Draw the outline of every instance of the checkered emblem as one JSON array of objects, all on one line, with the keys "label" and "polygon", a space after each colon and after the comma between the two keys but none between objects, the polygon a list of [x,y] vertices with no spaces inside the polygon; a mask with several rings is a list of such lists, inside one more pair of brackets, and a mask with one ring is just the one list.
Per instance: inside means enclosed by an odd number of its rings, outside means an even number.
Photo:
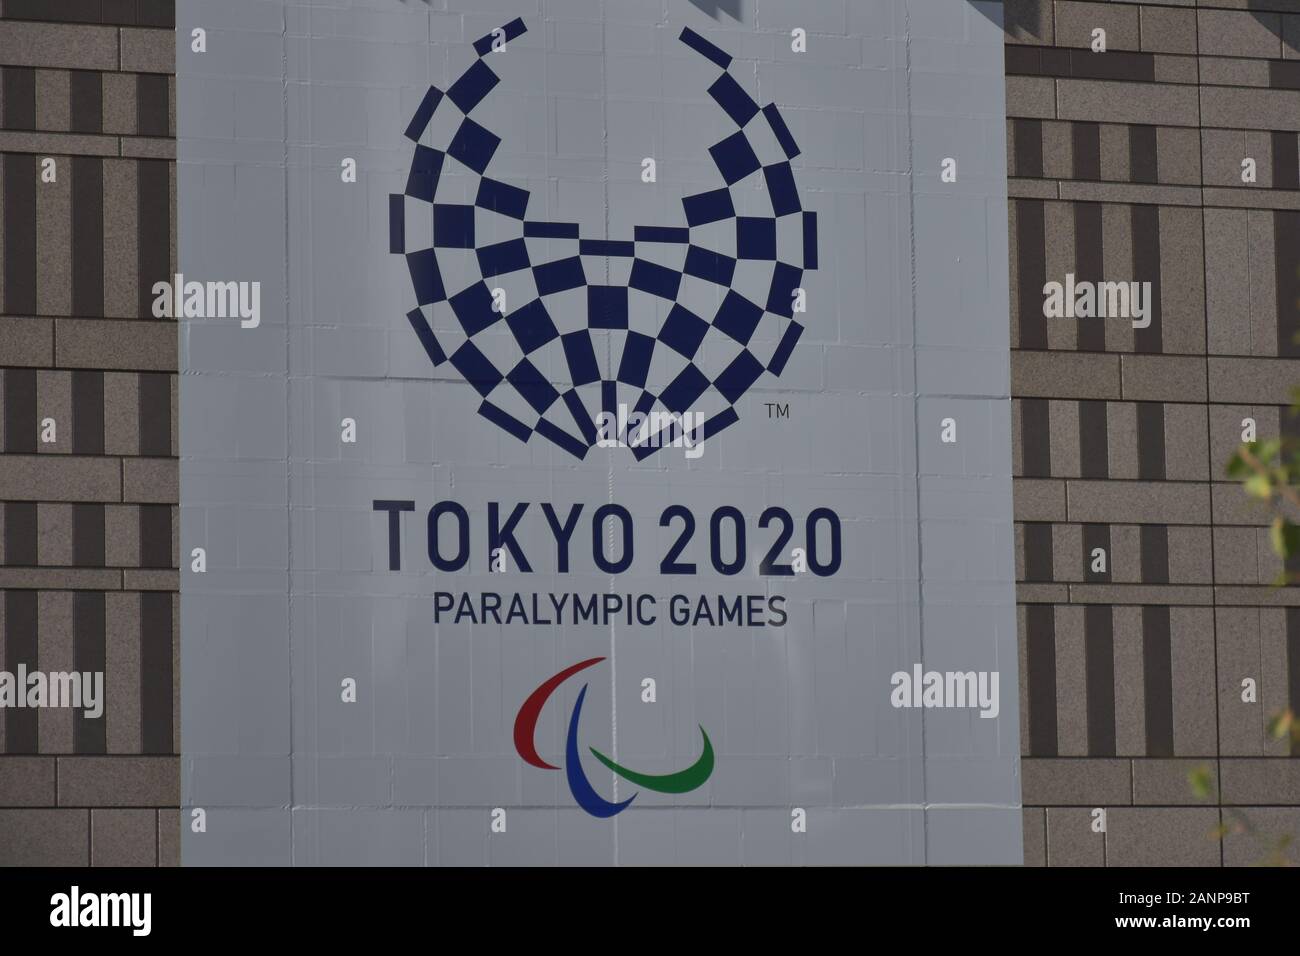
[{"label": "checkered emblem", "polygon": [[[663,433],[619,438],[640,461],[671,441],[681,416],[690,411],[704,425],[696,437],[708,439],[738,420],[735,405],[766,372],[779,377],[803,331],[794,307],[804,271],[817,268],[816,213],[803,210],[790,163],[800,151],[774,103],[760,108],[730,73],[732,57],[687,27],[679,41],[722,70],[707,91],[735,130],[707,149],[720,184],[681,199],[676,225],[635,225],[632,237],[584,237],[584,225],[530,215],[531,192],[488,174],[502,139],[472,116],[500,81],[486,60],[495,39],[510,41],[527,31],[520,18],[474,43],[477,58],[447,91],[430,86],[404,133],[416,144],[404,193],[389,197],[390,252],[405,256],[417,305],[406,316],[435,368],[449,362],[481,398],[480,414],[523,442],[538,434],[581,460],[598,441],[597,420],[602,411],[614,417],[619,406],[665,424]],[[410,234],[432,237],[431,246],[412,248]]]}]

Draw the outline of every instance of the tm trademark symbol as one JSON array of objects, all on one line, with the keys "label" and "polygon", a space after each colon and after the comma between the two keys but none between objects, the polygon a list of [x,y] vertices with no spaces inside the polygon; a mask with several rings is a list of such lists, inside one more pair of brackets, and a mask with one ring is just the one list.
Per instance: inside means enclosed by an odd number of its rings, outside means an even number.
[{"label": "tm trademark symbol", "polygon": [[769,402],[765,404],[769,419],[786,419],[790,418],[790,411],[788,403],[781,403]]}]

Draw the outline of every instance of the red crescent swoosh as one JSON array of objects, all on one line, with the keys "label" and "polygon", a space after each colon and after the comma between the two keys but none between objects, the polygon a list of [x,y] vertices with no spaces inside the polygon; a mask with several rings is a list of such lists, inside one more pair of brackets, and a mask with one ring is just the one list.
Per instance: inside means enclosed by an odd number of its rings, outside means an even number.
[{"label": "red crescent swoosh", "polygon": [[536,724],[545,703],[556,688],[575,673],[603,661],[605,657],[597,657],[577,663],[554,675],[533,691],[525,701],[517,714],[514,726],[514,743],[517,751],[524,761],[538,768],[556,770],[560,769],[548,763],[539,756],[536,749],[534,737]]}]

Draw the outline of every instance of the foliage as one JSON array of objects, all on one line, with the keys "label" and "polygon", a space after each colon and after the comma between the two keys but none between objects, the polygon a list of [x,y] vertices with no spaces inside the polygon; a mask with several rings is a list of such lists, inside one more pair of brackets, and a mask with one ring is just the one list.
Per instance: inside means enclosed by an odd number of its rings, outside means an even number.
[{"label": "foliage", "polygon": [[[1279,587],[1300,584],[1300,487],[1300,441],[1288,436],[1242,444],[1227,465],[1227,474],[1241,483],[1246,494],[1267,506],[1271,513],[1269,538],[1272,549],[1282,562],[1282,569],[1272,583]],[[1266,855],[1260,862],[1266,865],[1286,865],[1288,849],[1294,841],[1294,835],[1286,834],[1270,839],[1256,829],[1247,817],[1235,808],[1223,807],[1220,825],[1214,831],[1219,840],[1230,833],[1249,835],[1264,847]],[[1274,740],[1287,740],[1292,753],[1300,752],[1300,722],[1293,707],[1269,716],[1267,735]],[[1214,799],[1217,795],[1217,786],[1209,767],[1199,765],[1188,774],[1191,791],[1199,799]],[[1293,405],[1288,413],[1293,416],[1300,412],[1300,388],[1292,391]]]}]

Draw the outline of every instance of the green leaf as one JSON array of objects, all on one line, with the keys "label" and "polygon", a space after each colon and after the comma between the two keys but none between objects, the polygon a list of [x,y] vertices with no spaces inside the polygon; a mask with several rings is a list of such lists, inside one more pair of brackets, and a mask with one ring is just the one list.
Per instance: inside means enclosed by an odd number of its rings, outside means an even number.
[{"label": "green leaf", "polygon": [[1199,766],[1188,772],[1188,779],[1193,795],[1200,799],[1208,799],[1212,793],[1212,779],[1210,769],[1206,766]]},{"label": "green leaf", "polygon": [[1268,728],[1268,733],[1271,738],[1277,740],[1284,739],[1290,734],[1295,716],[1291,710],[1286,710],[1272,716],[1269,721]]},{"label": "green leaf", "polygon": [[1270,476],[1266,474],[1256,473],[1246,478],[1243,486],[1246,493],[1251,496],[1266,501],[1270,500],[1273,495],[1273,486]]},{"label": "green leaf", "polygon": [[1270,542],[1275,554],[1284,559],[1288,558],[1300,552],[1300,528],[1281,515],[1274,517],[1270,527]]},{"label": "green leaf", "polygon": [[1252,470],[1239,452],[1234,454],[1227,464],[1225,470],[1227,475],[1232,478],[1239,479],[1243,479],[1248,475],[1252,473]]}]

